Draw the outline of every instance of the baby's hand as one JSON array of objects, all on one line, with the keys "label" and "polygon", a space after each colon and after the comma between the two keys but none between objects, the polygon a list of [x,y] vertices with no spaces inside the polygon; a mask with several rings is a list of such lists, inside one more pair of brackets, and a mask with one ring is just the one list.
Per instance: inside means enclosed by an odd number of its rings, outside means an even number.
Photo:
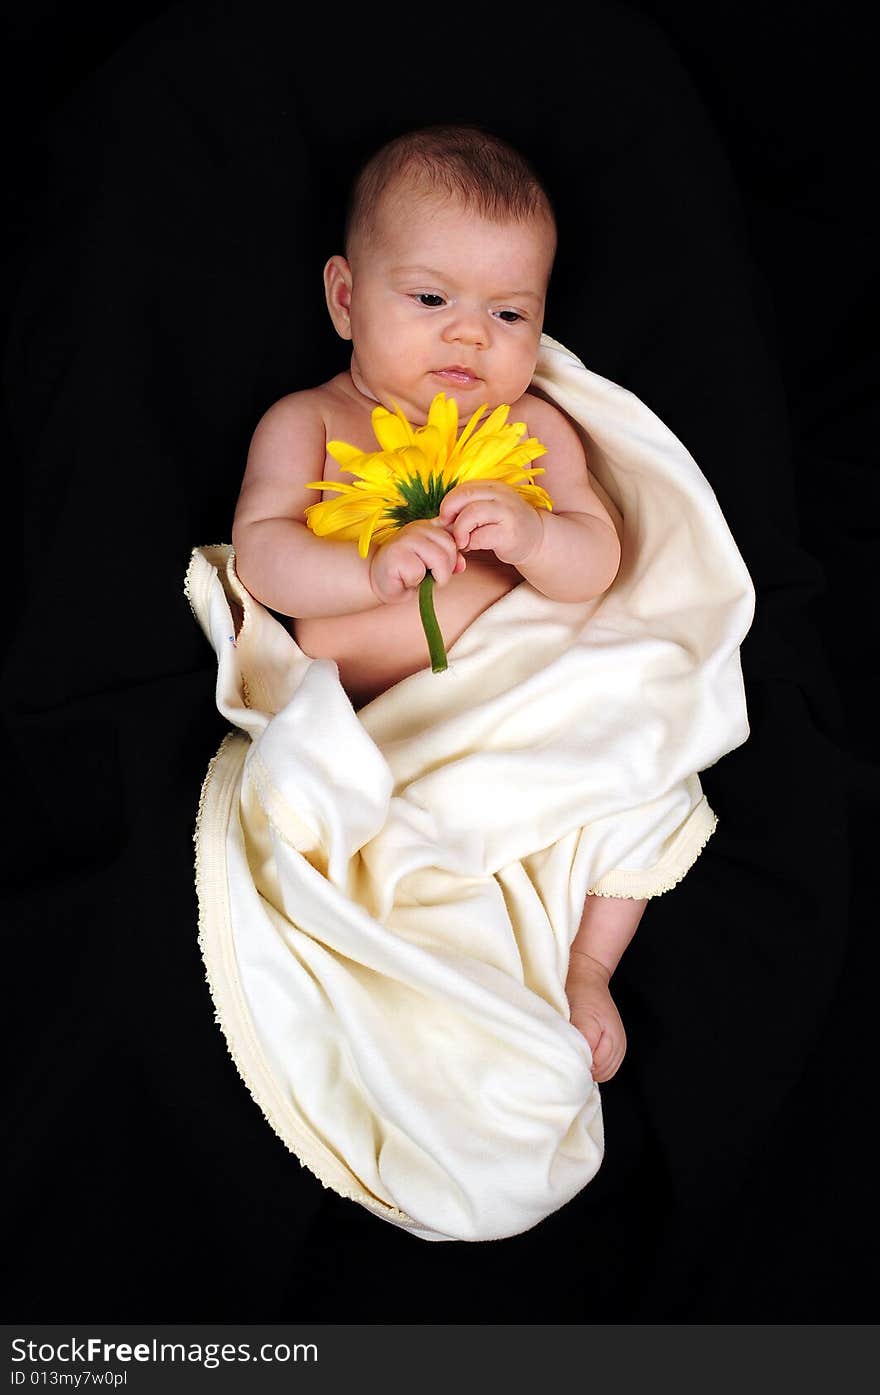
[{"label": "baby's hand", "polygon": [[569,1001],[571,1022],[589,1042],[593,1058],[592,1074],[595,1081],[599,1083],[609,1080],[619,1068],[626,1050],[626,1037],[621,1019],[608,988],[609,972],[595,960],[581,952],[571,951],[565,991]]},{"label": "baby's hand", "polygon": [[451,576],[464,570],[466,566],[465,558],[461,556],[451,535],[437,520],[418,520],[402,526],[392,539],[379,548],[372,559],[369,573],[371,586],[378,599],[384,603],[395,603],[406,599],[413,590],[418,588],[428,570],[432,571],[437,586],[444,586]]},{"label": "baby's hand", "polygon": [[463,483],[452,489],[442,500],[439,512],[440,521],[449,528],[460,551],[488,550],[494,552],[499,561],[518,566],[525,562],[540,548],[543,537],[543,523],[538,510],[509,485],[502,482],[486,480]]}]

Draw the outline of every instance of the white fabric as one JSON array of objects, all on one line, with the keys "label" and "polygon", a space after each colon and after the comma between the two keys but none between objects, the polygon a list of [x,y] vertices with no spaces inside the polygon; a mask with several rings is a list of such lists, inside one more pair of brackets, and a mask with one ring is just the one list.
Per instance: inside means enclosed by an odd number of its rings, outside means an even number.
[{"label": "white fabric", "polygon": [[424,1239],[487,1240],[524,1231],[564,1204],[594,1176],[603,1155],[602,1115],[587,1043],[569,1021],[564,989],[568,957],[587,893],[648,897],[670,888],[687,872],[716,825],[697,775],[749,735],[738,649],[753,616],[754,589],[711,488],[684,447],[637,397],[590,372],[563,347],[545,338],[534,383],[582,428],[590,469],[625,516],[622,570],[607,596],[584,604],[553,602],[523,582],[483,613],[451,648],[447,673],[418,672],[355,713],[331,660],[309,660],[283,626],[241,588],[229,547],[197,549],[188,572],[187,595],[218,656],[217,702],[234,727],[206,777],[196,837],[201,946],[219,1023],[244,1081],[282,1140],[327,1185]]}]

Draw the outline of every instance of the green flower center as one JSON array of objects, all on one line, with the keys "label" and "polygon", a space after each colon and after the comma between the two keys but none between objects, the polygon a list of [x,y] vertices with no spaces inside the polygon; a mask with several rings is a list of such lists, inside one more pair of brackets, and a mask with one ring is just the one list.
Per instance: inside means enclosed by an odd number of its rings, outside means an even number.
[{"label": "green flower center", "polygon": [[431,519],[437,517],[442,499],[458,484],[458,477],[447,482],[442,473],[436,475],[432,472],[428,478],[427,485],[423,478],[419,476],[396,480],[396,486],[403,499],[402,503],[386,508],[383,517],[395,521],[398,527],[419,519]]}]

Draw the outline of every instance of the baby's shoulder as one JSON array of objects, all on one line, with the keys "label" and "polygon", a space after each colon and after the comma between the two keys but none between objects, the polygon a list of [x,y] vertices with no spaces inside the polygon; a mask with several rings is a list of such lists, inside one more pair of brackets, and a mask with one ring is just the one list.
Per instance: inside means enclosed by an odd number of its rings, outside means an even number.
[{"label": "baby's shoulder", "polygon": [[268,430],[300,429],[304,426],[326,427],[328,420],[333,414],[334,395],[331,382],[311,388],[295,391],[284,395],[267,408],[257,424],[257,432]]},{"label": "baby's shoulder", "polygon": [[510,416],[525,421],[530,434],[536,436],[556,453],[563,450],[583,458],[583,443],[575,426],[563,411],[531,388],[520,398]]}]

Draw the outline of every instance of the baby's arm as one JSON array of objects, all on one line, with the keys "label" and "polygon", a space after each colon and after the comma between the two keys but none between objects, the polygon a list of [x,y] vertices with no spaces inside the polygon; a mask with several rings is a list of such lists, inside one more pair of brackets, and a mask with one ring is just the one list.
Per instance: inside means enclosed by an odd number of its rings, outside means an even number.
[{"label": "baby's arm", "polygon": [[537,436],[548,449],[539,463],[547,472],[540,481],[553,499],[553,511],[532,508],[512,487],[489,480],[466,482],[451,490],[441,505],[440,518],[450,529],[461,550],[488,548],[501,560],[516,566],[522,577],[548,598],[564,601],[587,600],[604,593],[611,585],[620,566],[621,548],[618,533],[611,516],[591,484],[583,448],[575,430],[558,408],[529,394],[522,402],[530,433]]},{"label": "baby's arm", "polygon": [[322,477],[326,453],[326,434],[318,390],[289,395],[267,410],[253,435],[232,529],[237,571],[242,582],[256,598],[278,612],[298,619],[351,614],[406,598],[429,567],[440,586],[465,565],[446,531],[426,522],[409,525],[383,549],[372,548],[366,559],[360,556],[355,542],[316,536],[307,527],[303,510],[318,499],[317,493],[306,487],[309,481]]},{"label": "baby's arm", "polygon": [[572,1022],[588,1040],[593,1056],[593,1076],[599,1083],[611,1079],[621,1064],[626,1048],[626,1037],[620,1017],[609,990],[609,981],[641,920],[648,900],[588,895],[578,931],[571,946],[566,988]]},{"label": "baby's arm", "polygon": [[265,413],[254,432],[233,522],[232,539],[240,580],[256,598],[282,614],[297,617],[349,613],[368,609],[379,604],[370,584],[367,563],[358,555],[356,543],[317,538],[306,526],[303,510],[320,497],[306,486],[309,481],[322,477],[326,452],[326,436],[323,418],[314,392],[302,392],[283,398]]}]

